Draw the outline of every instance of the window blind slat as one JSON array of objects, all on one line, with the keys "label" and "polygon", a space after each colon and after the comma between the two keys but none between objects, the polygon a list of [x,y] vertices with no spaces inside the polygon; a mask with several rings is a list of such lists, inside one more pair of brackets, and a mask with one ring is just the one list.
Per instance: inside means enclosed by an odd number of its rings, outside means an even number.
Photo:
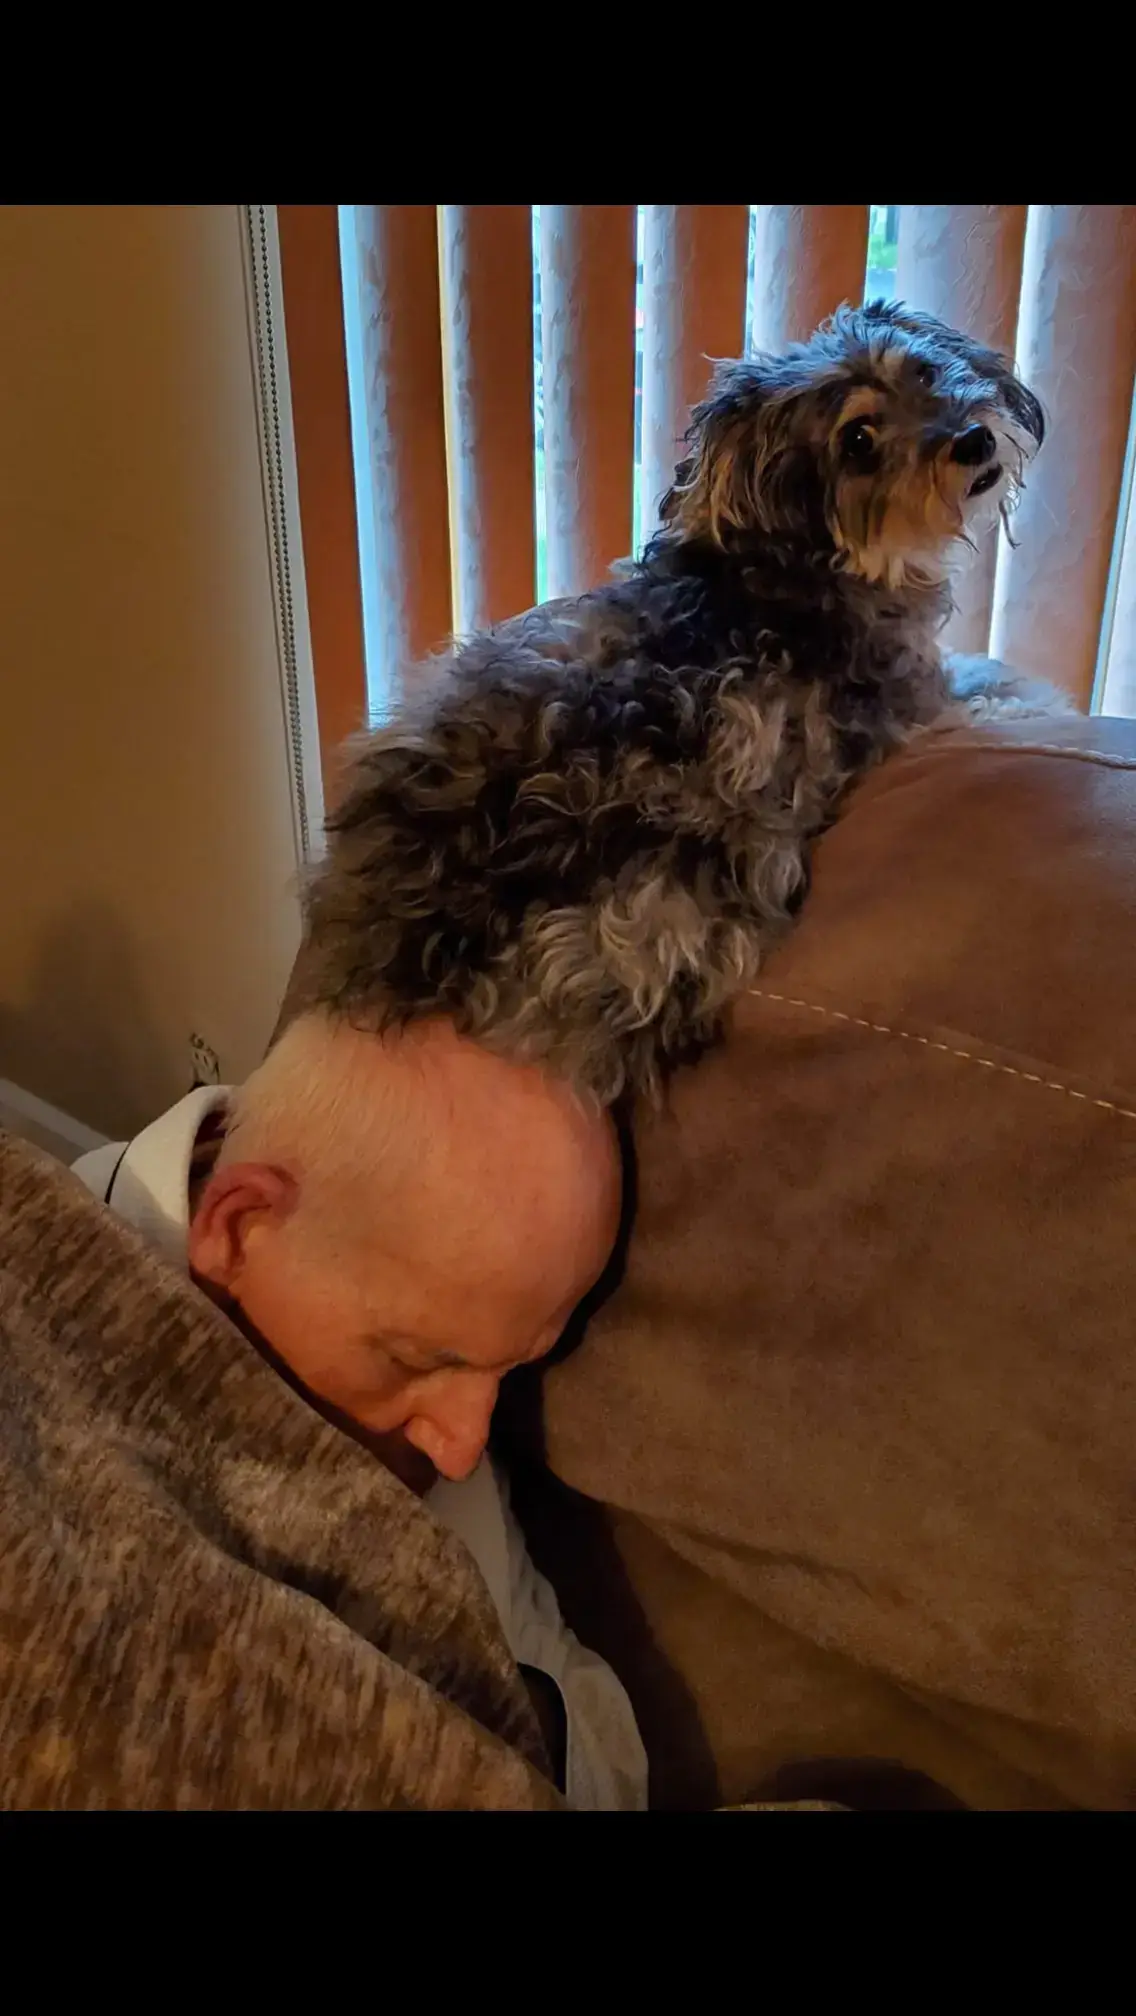
[{"label": "window blind slat", "polygon": [[336,205],[280,205],[277,212],[308,609],[317,695],[321,764],[326,790],[332,787],[341,745],[366,719],[367,703],[348,384],[344,347],[344,321]]},{"label": "window blind slat", "polygon": [[[1013,356],[1018,319],[1027,206],[961,205],[903,205],[900,210],[896,286],[897,296],[912,306],[930,313],[1000,351]],[[955,590],[956,609],[943,640],[955,650],[984,654],[989,646],[999,528],[995,525],[976,553],[961,564]]]},{"label": "window blind slat", "polygon": [[1106,611],[1103,662],[1100,668],[1099,710],[1108,715],[1136,716],[1136,512],[1133,491],[1136,474],[1136,389],[1134,385],[1115,557],[1116,577],[1112,607]]},{"label": "window blind slat", "polygon": [[738,356],[744,347],[749,205],[648,205],[644,221],[644,317],[642,403],[642,530],[645,538],[655,526],[658,503],[671,481],[691,407],[705,393],[711,369],[708,359]]},{"label": "window blind slat", "polygon": [[1028,221],[1017,351],[1021,373],[1043,401],[1049,425],[1046,442],[1033,468],[1014,525],[1015,551],[1002,542],[996,576],[991,646],[995,655],[1066,687],[1087,708],[1091,698],[1120,498],[1136,357],[1136,208],[1129,206],[1032,206]]},{"label": "window blind slat", "polygon": [[632,534],[632,468],[634,437],[635,206],[627,205],[541,206],[541,298],[548,592],[551,598],[576,594],[603,581],[613,561],[629,554]]},{"label": "window blind slat", "polygon": [[756,348],[778,352],[790,341],[805,339],[820,321],[846,300],[859,303],[863,295],[868,245],[869,205],[763,205],[758,209],[754,276],[753,341]]},{"label": "window blind slat", "polygon": [[397,693],[408,666],[442,641],[452,628],[450,566],[436,207],[432,205],[380,205],[355,208],[367,420],[373,489],[381,665],[371,669]]},{"label": "window blind slat", "polygon": [[453,556],[455,627],[465,633],[530,607],[535,598],[535,540],[533,502],[533,306],[531,209],[528,205],[446,205],[442,213],[444,348],[447,374],[451,517],[456,550]]}]

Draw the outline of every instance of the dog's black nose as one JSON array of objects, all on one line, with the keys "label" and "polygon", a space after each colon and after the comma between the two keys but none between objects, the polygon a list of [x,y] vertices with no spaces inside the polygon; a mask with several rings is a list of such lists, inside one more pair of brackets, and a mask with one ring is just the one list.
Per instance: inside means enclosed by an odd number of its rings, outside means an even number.
[{"label": "dog's black nose", "polygon": [[974,424],[956,437],[951,450],[951,460],[966,466],[975,466],[992,459],[996,450],[996,441],[990,429],[983,424]]}]

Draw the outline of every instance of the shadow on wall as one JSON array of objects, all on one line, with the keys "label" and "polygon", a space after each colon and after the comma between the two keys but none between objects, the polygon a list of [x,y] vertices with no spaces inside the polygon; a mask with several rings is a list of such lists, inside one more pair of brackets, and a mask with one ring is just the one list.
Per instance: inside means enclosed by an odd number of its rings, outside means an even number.
[{"label": "shadow on wall", "polygon": [[[115,1139],[136,1132],[169,1104],[170,1059],[148,1008],[141,979],[144,954],[109,906],[95,902],[78,904],[58,915],[45,933],[32,967],[29,991],[19,1004],[0,1002],[0,1076],[35,1091],[73,1117]],[[189,1089],[191,1073],[187,1055],[185,1090]]]}]

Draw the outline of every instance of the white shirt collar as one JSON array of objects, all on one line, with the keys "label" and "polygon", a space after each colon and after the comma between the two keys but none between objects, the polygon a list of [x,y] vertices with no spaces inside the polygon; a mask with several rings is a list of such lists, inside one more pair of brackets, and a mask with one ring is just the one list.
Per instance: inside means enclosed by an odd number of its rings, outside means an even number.
[{"label": "white shirt collar", "polygon": [[198,1087],[136,1136],[127,1146],[118,1167],[108,1201],[112,1209],[158,1249],[166,1259],[183,1270],[188,1267],[189,1189],[190,1167],[197,1136],[205,1117],[225,1105],[231,1091],[227,1086]]}]

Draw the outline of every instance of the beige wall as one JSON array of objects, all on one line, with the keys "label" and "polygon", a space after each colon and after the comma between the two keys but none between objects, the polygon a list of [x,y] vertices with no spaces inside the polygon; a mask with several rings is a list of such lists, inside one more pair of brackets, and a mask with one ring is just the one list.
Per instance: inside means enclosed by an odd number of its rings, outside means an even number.
[{"label": "beige wall", "polygon": [[12,207],[0,211],[0,1074],[112,1134],[136,1128],[189,1087],[191,1029],[216,1048],[226,1078],[246,1072],[267,1040],[298,938],[294,851],[241,258],[240,215],[236,207]]}]

